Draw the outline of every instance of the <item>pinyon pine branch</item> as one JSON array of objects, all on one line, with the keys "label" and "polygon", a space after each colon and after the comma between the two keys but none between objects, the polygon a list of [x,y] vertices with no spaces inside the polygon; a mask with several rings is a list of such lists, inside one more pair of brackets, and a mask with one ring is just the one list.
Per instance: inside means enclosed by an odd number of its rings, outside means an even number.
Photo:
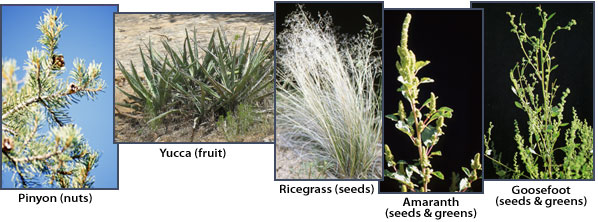
[{"label": "pinyon pine branch", "polygon": [[[99,153],[91,148],[81,133],[81,129],[71,123],[68,114],[68,110],[71,104],[78,102],[80,98],[85,97],[92,99],[104,89],[105,84],[103,80],[99,78],[101,73],[101,64],[93,62],[86,66],[83,60],[75,59],[73,68],[70,72],[69,80],[63,80],[60,76],[65,72],[66,68],[63,55],[57,53],[61,33],[66,26],[62,21],[62,15],[57,14],[56,10],[48,9],[41,18],[37,26],[42,33],[38,42],[42,44],[43,50],[33,49],[27,52],[28,58],[26,62],[25,74],[22,80],[18,81],[14,72],[18,70],[15,60],[7,60],[2,62],[2,97],[3,102],[2,125],[2,160],[4,172],[14,172],[13,180],[17,187],[27,188],[40,186],[68,188],[88,188],[93,185],[94,179],[89,172],[96,167],[99,157]],[[44,127],[44,121],[48,124],[47,131],[40,130]]]}]

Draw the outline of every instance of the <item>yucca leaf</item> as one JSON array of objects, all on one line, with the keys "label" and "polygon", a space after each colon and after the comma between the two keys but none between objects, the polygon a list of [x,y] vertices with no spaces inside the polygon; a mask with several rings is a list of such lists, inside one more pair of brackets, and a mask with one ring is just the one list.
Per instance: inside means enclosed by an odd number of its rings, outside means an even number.
[{"label": "yucca leaf", "polygon": [[119,87],[117,87],[118,90],[124,94],[130,99],[132,99],[136,101],[142,101],[142,98],[139,97],[126,92],[127,91],[125,91]]},{"label": "yucca leaf", "polygon": [[174,110],[170,110],[166,112],[160,114],[153,118],[148,121],[148,124],[150,124],[165,117],[170,114],[174,112],[180,112],[180,110],[178,109],[172,109]]}]

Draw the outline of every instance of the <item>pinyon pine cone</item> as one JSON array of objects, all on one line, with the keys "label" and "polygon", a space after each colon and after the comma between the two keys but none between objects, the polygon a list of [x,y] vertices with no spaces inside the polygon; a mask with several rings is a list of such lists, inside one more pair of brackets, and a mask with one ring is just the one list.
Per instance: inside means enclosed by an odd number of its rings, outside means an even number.
[{"label": "pinyon pine cone", "polygon": [[13,140],[10,138],[3,138],[2,147],[2,151],[5,152],[10,152],[13,148]]},{"label": "pinyon pine cone", "polygon": [[59,69],[63,67],[64,67],[65,63],[64,64],[64,59],[63,55],[54,55],[53,57],[53,61],[52,63],[54,68]]},{"label": "pinyon pine cone", "polygon": [[70,83],[68,88],[68,92],[67,92],[69,95],[74,93],[78,91],[79,89],[79,87],[74,83]]}]

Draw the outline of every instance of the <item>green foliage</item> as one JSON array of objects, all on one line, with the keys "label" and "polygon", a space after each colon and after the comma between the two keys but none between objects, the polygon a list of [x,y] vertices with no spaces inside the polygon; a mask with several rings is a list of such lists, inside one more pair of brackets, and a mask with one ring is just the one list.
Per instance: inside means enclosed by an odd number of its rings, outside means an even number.
[{"label": "green foliage", "polygon": [[241,143],[244,136],[245,135],[252,130],[255,123],[261,121],[260,119],[257,119],[259,116],[255,109],[250,105],[244,104],[240,104],[234,113],[230,111],[227,112],[226,117],[220,115],[217,125],[219,130],[224,136],[227,141],[232,142],[236,141]]},{"label": "green foliage", "polygon": [[556,148],[563,151],[565,155],[563,162],[562,170],[556,172],[556,178],[586,178],[591,179],[593,176],[594,163],[593,161],[594,157],[593,152],[593,128],[585,121],[582,122],[577,116],[575,109],[573,109],[573,120],[569,129],[567,129],[565,136],[566,145],[564,147]]},{"label": "green foliage", "polygon": [[381,159],[381,93],[380,89],[381,65],[380,53],[375,44],[375,40],[378,36],[378,29],[365,15],[366,27],[360,34],[342,39],[333,32],[334,28],[331,17],[327,15],[314,19],[299,6],[297,10],[287,16],[284,23],[286,27],[277,37],[279,41],[277,78],[277,119],[278,145],[296,149],[304,149],[308,156],[309,161],[328,162],[331,170],[326,174],[331,177],[358,179],[373,178],[380,178],[381,174],[379,166]]},{"label": "green foliage", "polygon": [[[408,31],[411,18],[411,14],[407,13],[402,28],[402,32],[400,44],[397,48],[397,53],[400,59],[396,63],[396,67],[399,73],[398,81],[402,84],[398,90],[408,102],[407,109],[401,100],[398,105],[398,112],[386,115],[386,118],[396,122],[395,127],[408,136],[418,151],[419,157],[416,164],[409,164],[404,161],[400,161],[396,162],[389,147],[385,145],[385,155],[387,166],[392,168],[394,172],[386,170],[384,175],[390,178],[396,180],[401,183],[401,191],[415,191],[419,187],[421,192],[429,192],[428,186],[433,176],[444,181],[444,174],[440,171],[435,171],[432,167],[430,160],[435,156],[442,156],[441,151],[432,151],[435,146],[443,134],[442,127],[447,126],[443,123],[445,118],[452,118],[452,109],[448,107],[443,107],[437,108],[437,101],[438,97],[432,92],[429,97],[421,106],[418,99],[419,93],[419,85],[427,83],[434,83],[433,79],[426,77],[417,77],[419,70],[431,62],[427,61],[417,61],[414,52],[408,49]],[[471,186],[472,182],[478,179],[476,171],[481,169],[481,165],[479,162],[479,155],[478,153],[472,162],[472,170],[463,167],[463,169],[467,177],[462,179],[459,186],[459,191],[464,191]],[[413,175],[417,175],[421,180],[421,186],[411,180]]]},{"label": "green foliage", "polygon": [[[468,190],[467,189],[471,187],[473,182],[479,179],[478,175],[478,171],[480,171],[481,173],[482,167],[480,157],[480,153],[476,153],[471,161],[470,168],[462,167],[462,171],[464,172],[465,176],[466,177],[461,178],[458,185],[458,189],[454,189],[457,187],[453,185],[452,185],[450,189],[452,191],[464,192]],[[458,174],[453,174],[453,177],[458,177]],[[453,179],[453,182],[457,180]]]},{"label": "green foliage", "polygon": [[329,172],[333,166],[331,166],[330,162],[324,161],[309,161],[307,162],[302,162],[300,167],[298,171],[300,175],[305,175],[306,179],[326,179],[327,177],[327,172]]},{"label": "green foliage", "polygon": [[[86,67],[84,61],[80,59],[75,59],[68,81],[60,77],[65,71],[64,55],[56,54],[62,30],[66,27],[62,21],[62,15],[57,14],[56,10],[48,9],[41,18],[37,26],[42,34],[38,42],[42,44],[43,50],[33,49],[27,52],[28,58],[26,62],[25,76],[21,81],[17,81],[15,73],[18,69],[15,60],[7,60],[2,62],[2,138],[2,162],[6,170],[14,172],[13,179],[17,187],[25,188],[43,186],[67,188],[90,188],[94,182],[93,178],[89,174],[97,165],[100,155],[89,146],[77,126],[71,123],[67,112],[71,104],[83,97],[94,99],[98,92],[104,89],[104,81],[99,78],[101,71],[101,64],[91,63]],[[38,184],[39,178],[44,178],[42,184]]]},{"label": "green foliage", "polygon": [[[145,76],[145,81],[140,76],[131,62],[131,73],[118,61],[118,67],[125,76],[129,84],[133,88],[134,94],[130,94],[120,90],[131,99],[131,103],[119,104],[145,114],[150,123],[156,121],[174,112],[192,110],[196,117],[204,118],[207,114],[222,110],[234,110],[236,106],[242,103],[248,103],[259,102],[274,92],[267,92],[271,85],[273,68],[272,57],[272,42],[267,34],[263,39],[259,34],[252,38],[246,35],[245,30],[241,36],[236,36],[232,41],[228,40],[224,31],[217,29],[212,32],[207,48],[201,47],[197,39],[197,31],[193,30],[192,37],[187,30],[182,49],[178,51],[172,48],[166,40],[162,40],[162,45],[166,52],[162,57],[152,49],[151,42],[146,46],[147,50],[145,54],[140,50],[143,62],[143,72]],[[201,51],[206,54],[201,59]]]},{"label": "green foliage", "polygon": [[[500,161],[500,157],[491,155],[493,147],[489,144],[491,127],[488,131],[486,146],[486,157],[494,162],[499,177],[517,179],[521,177],[532,179],[591,179],[593,167],[593,128],[586,123],[579,120],[574,109],[572,124],[563,122],[566,98],[570,93],[569,89],[563,90],[559,104],[555,102],[559,86],[556,81],[551,79],[551,75],[559,66],[552,61],[556,58],[549,53],[555,43],[554,36],[559,30],[569,30],[578,23],[573,19],[565,26],[558,26],[550,32],[546,30],[548,23],[556,13],[548,14],[538,6],[537,10],[542,23],[537,36],[530,36],[526,29],[526,24],[522,22],[522,15],[516,23],[517,16],[507,13],[510,18],[511,30],[517,37],[524,56],[510,71],[511,89],[518,98],[514,105],[528,115],[527,128],[529,134],[527,142],[521,134],[517,121],[515,119],[515,141],[517,145],[518,152],[514,158],[514,165],[510,167]],[[571,125],[565,134],[566,147],[555,147],[562,130],[566,125]],[[557,153],[563,153],[565,156],[563,160],[556,160]],[[524,171],[519,170],[519,162],[523,165]]]},{"label": "green foliage", "polygon": [[246,36],[245,30],[241,37],[237,36],[232,42],[228,41],[224,32],[217,30],[217,39],[212,35],[206,54],[203,65],[196,67],[205,71],[205,78],[213,85],[214,91],[208,91],[209,95],[213,98],[217,107],[224,107],[228,109],[232,109],[242,102],[247,102],[258,101],[262,98],[270,95],[274,92],[263,93],[264,89],[271,85],[273,68],[272,55],[273,41],[268,41],[269,35],[260,40],[260,33],[252,40]]},{"label": "green foliage", "polygon": [[[173,95],[169,82],[178,81],[182,81],[179,73],[173,71],[167,57],[162,57],[154,51],[151,42],[146,46],[147,54],[145,56],[140,46],[139,49],[143,64],[143,71],[145,78],[142,80],[132,62],[130,64],[131,72],[128,72],[122,63],[118,60],[118,68],[123,74],[133,90],[134,94],[130,94],[119,88],[118,89],[134,102],[130,103],[117,103],[117,105],[128,107],[138,111],[144,111],[150,120],[163,113],[174,104]],[[164,41],[165,48],[167,43]]]}]

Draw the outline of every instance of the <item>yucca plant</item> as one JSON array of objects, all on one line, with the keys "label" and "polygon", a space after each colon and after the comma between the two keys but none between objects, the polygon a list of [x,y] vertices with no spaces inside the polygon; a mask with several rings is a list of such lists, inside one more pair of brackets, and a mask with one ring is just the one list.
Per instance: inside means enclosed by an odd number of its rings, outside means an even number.
[{"label": "yucca plant", "polygon": [[[556,104],[557,94],[559,88],[553,75],[559,66],[555,62],[555,58],[550,51],[556,42],[554,38],[557,33],[562,30],[570,30],[578,23],[572,18],[566,26],[557,26],[552,31],[548,31],[548,22],[554,17],[556,13],[549,14],[536,6],[541,23],[537,36],[530,35],[522,18],[507,12],[512,27],[511,32],[515,33],[524,57],[510,70],[511,90],[519,98],[514,103],[516,108],[524,111],[527,115],[527,142],[520,129],[517,120],[515,120],[515,141],[518,149],[513,158],[514,162],[512,166],[501,162],[500,155],[494,149],[490,138],[493,125],[490,122],[485,141],[486,151],[486,157],[494,163],[499,177],[517,179],[521,178],[532,179],[593,179],[593,128],[585,121],[580,121],[573,107],[572,112],[573,120],[569,123],[563,121],[566,99],[570,92],[569,88],[562,91],[560,102]],[[565,146],[557,147],[561,133],[561,129],[570,125],[565,134]],[[519,169],[521,164],[524,169]]]},{"label": "yucca plant", "polygon": [[[273,91],[266,90],[272,85],[273,75],[273,57],[272,40],[269,40],[269,34],[262,38],[260,32],[254,38],[247,36],[245,29],[242,35],[236,35],[233,40],[229,41],[225,32],[220,29],[215,29],[206,48],[199,47],[196,35],[196,30],[193,31],[193,38],[190,38],[188,33],[184,42],[183,53],[177,53],[169,47],[168,51],[171,58],[175,61],[175,66],[187,81],[183,82],[173,82],[174,88],[188,100],[193,101],[193,105],[197,113],[201,116],[210,111],[227,110],[233,110],[241,103],[252,103],[261,101],[265,97],[272,95]],[[204,58],[199,62],[199,49],[203,50],[205,54]]]},{"label": "yucca plant", "polygon": [[[445,119],[452,118],[453,109],[445,106],[437,108],[438,96],[431,92],[429,98],[421,104],[419,100],[419,87],[423,84],[433,83],[435,81],[428,77],[418,77],[418,72],[431,61],[418,61],[413,51],[408,48],[408,32],[412,14],[407,13],[403,23],[400,44],[396,49],[400,59],[396,63],[396,67],[399,73],[398,81],[403,85],[397,90],[408,102],[406,109],[401,99],[398,105],[398,112],[384,116],[395,122],[395,127],[408,136],[417,150],[419,157],[414,165],[402,160],[396,161],[389,147],[385,145],[385,159],[387,164],[393,171],[386,170],[384,175],[401,183],[401,191],[405,192],[410,191],[430,192],[428,185],[434,176],[444,181],[444,175],[441,171],[433,169],[431,159],[435,156],[442,156],[442,152],[437,148],[433,151],[440,138],[444,133],[442,129],[445,125]],[[478,152],[471,162],[471,169],[465,167],[461,168],[467,176],[459,180],[459,187],[454,191],[466,191],[478,177],[477,171],[481,170],[480,156]],[[411,181],[414,175],[418,175],[421,179],[420,183]]]},{"label": "yucca plant", "polygon": [[341,40],[333,31],[332,19],[328,14],[315,20],[299,6],[297,10],[287,16],[285,23],[287,28],[278,35],[279,45],[277,71],[277,126],[279,135],[278,144],[289,148],[306,150],[312,160],[329,163],[331,170],[327,173],[330,177],[360,179],[381,177],[380,167],[381,157],[381,93],[380,88],[381,67],[380,50],[375,47],[375,39],[379,37],[377,28],[368,17],[364,16],[366,27],[361,33],[353,37]]},{"label": "yucca plant", "polygon": [[[272,84],[273,73],[272,52],[272,41],[268,39],[268,35],[261,40],[260,34],[253,38],[247,36],[245,30],[241,36],[235,36],[233,41],[228,41],[225,32],[220,29],[215,29],[206,48],[200,46],[195,29],[190,37],[188,30],[184,40],[182,50],[174,50],[167,41],[163,40],[162,45],[166,52],[162,57],[152,49],[151,42],[147,45],[147,55],[140,49],[143,62],[143,72],[146,78],[142,80],[132,64],[130,74],[119,61],[119,68],[123,73],[136,94],[123,93],[133,100],[131,103],[119,104],[149,114],[149,123],[158,120],[174,112],[179,112],[185,109],[196,111],[192,114],[198,118],[203,118],[206,114],[224,110],[233,110],[239,104],[244,102],[249,103],[258,102],[274,92],[267,92],[268,86]],[[205,54],[202,59],[201,50]]]},{"label": "yucca plant", "polygon": [[[150,41],[146,46],[147,54],[144,54],[142,48],[138,47],[142,59],[144,79],[138,73],[131,60],[130,63],[131,72],[129,72],[122,63],[118,61],[118,67],[125,77],[135,94],[128,93],[119,87],[118,89],[132,101],[128,103],[116,103],[118,105],[134,109],[136,111],[147,114],[148,122],[152,122],[168,114],[178,110],[168,110],[174,102],[173,99],[172,87],[170,83],[181,79],[179,74],[172,68],[167,56],[162,56],[155,52]],[[165,49],[169,43],[163,42]]]}]

